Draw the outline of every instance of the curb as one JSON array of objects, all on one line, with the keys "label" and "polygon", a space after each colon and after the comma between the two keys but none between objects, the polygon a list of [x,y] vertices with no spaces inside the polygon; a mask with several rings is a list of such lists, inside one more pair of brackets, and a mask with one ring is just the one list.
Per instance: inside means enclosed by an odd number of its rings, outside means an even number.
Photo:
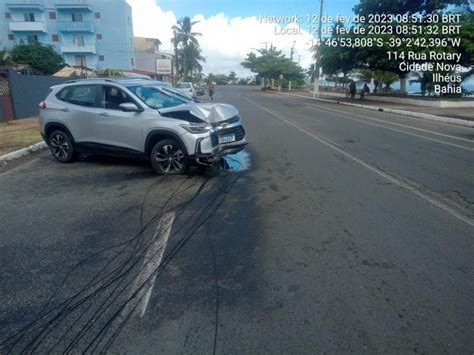
[{"label": "curb", "polygon": [[39,142],[24,148],[20,149],[0,156],[0,162],[4,162],[21,157],[31,154],[31,153],[45,149],[47,146],[45,142]]},{"label": "curb", "polygon": [[342,105],[356,107],[376,111],[396,114],[413,117],[445,123],[467,127],[474,127],[474,121],[471,121],[435,115],[416,112],[394,109],[385,108],[383,107],[373,106],[343,102],[336,100],[309,97],[307,96],[294,94],[284,93],[277,93],[282,95],[299,97],[303,98],[316,100],[326,102],[334,103]]}]

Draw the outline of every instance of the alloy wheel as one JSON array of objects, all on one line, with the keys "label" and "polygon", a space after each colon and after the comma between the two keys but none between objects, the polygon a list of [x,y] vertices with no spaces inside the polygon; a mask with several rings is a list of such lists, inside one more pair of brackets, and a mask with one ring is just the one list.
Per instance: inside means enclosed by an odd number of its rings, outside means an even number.
[{"label": "alloy wheel", "polygon": [[168,144],[162,146],[155,154],[154,158],[156,163],[161,170],[166,173],[176,173],[181,171],[185,163],[185,156],[182,150],[178,147]]},{"label": "alloy wheel", "polygon": [[70,145],[63,135],[61,134],[56,134],[51,138],[50,143],[51,148],[52,146],[53,155],[58,158],[60,159],[64,159],[68,156],[70,149]]}]

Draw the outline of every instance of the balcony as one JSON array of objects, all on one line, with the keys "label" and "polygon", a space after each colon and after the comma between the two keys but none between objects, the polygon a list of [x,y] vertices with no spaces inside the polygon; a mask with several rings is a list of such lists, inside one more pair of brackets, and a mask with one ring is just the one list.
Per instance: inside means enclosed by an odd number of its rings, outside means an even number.
[{"label": "balcony", "polygon": [[92,5],[86,2],[89,2],[87,1],[82,3],[68,4],[58,4],[56,5],[56,9],[61,10],[75,10],[92,11]]},{"label": "balcony", "polygon": [[63,21],[58,21],[57,24],[58,31],[63,32],[87,32],[94,33],[95,31],[94,23],[90,22],[83,22]]},{"label": "balcony", "polygon": [[96,45],[94,44],[90,44],[88,45],[82,46],[66,45],[62,45],[61,44],[60,49],[62,53],[90,53],[95,54],[96,52]]},{"label": "balcony", "polygon": [[37,21],[33,22],[9,22],[9,27],[10,31],[15,32],[42,32],[46,33],[47,31],[47,27],[45,22]]},{"label": "balcony", "polygon": [[6,5],[9,9],[16,10],[37,10],[44,11],[44,1],[42,0],[37,0],[32,2],[31,0],[15,0],[15,3],[7,3]]}]

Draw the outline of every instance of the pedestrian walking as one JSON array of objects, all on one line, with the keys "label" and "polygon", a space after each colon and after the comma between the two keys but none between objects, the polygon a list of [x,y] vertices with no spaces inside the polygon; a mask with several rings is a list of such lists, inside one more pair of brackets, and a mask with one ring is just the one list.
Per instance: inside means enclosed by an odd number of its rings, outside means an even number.
[{"label": "pedestrian walking", "polygon": [[349,85],[350,96],[352,100],[353,98],[354,100],[356,93],[356,84],[353,80]]},{"label": "pedestrian walking", "polygon": [[214,95],[215,89],[214,85],[212,81],[209,81],[208,84],[208,93],[211,101],[213,101],[213,97]]}]

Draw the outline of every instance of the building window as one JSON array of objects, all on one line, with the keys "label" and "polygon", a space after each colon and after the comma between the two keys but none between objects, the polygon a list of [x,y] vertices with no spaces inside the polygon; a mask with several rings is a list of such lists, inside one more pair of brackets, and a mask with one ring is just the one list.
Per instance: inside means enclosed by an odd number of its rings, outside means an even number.
[{"label": "building window", "polygon": [[104,61],[105,59],[104,55],[99,55],[99,61]]},{"label": "building window", "polygon": [[86,57],[82,55],[78,55],[76,56],[75,57],[75,62],[76,66],[81,67],[85,67],[86,65]]},{"label": "building window", "polygon": [[100,19],[101,17],[101,16],[100,12],[95,12],[95,17],[96,19]]},{"label": "building window", "polygon": [[52,41],[55,42],[59,42],[59,35],[57,34],[53,34],[52,37]]},{"label": "building window", "polygon": [[24,18],[25,22],[35,22],[35,14],[33,13],[24,13]]},{"label": "building window", "polygon": [[7,19],[11,19],[11,13],[9,12],[5,12],[5,18]]},{"label": "building window", "polygon": [[74,34],[73,39],[74,46],[79,47],[84,47],[84,36],[80,35],[75,35]]},{"label": "building window", "polygon": [[83,21],[82,17],[82,13],[72,13],[72,21],[75,22],[81,22]]},{"label": "building window", "polygon": [[56,12],[49,12],[49,19],[56,19]]},{"label": "building window", "polygon": [[38,38],[37,35],[34,35],[31,34],[27,35],[27,42],[29,43],[38,42]]},{"label": "building window", "polygon": [[132,56],[131,61],[132,68],[134,65],[134,59]]},{"label": "building window", "polygon": [[8,40],[13,41],[14,39],[14,35],[12,34],[8,34]]},{"label": "building window", "polygon": [[98,33],[96,35],[96,39],[98,40],[102,40],[102,34]]}]

